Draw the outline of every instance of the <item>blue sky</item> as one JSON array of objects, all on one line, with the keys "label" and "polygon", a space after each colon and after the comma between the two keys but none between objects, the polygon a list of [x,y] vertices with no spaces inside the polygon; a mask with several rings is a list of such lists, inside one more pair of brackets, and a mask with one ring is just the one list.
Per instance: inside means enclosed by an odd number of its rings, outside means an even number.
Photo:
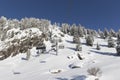
[{"label": "blue sky", "polygon": [[5,16],[8,18],[15,18],[20,19],[25,17],[29,17],[44,18],[52,21],[53,22],[65,23],[74,24],[72,23],[80,24],[88,28],[96,29],[99,28],[103,30],[104,28],[105,27],[109,29],[112,28],[116,30],[118,30],[120,27],[120,0],[0,0],[0,16]]}]

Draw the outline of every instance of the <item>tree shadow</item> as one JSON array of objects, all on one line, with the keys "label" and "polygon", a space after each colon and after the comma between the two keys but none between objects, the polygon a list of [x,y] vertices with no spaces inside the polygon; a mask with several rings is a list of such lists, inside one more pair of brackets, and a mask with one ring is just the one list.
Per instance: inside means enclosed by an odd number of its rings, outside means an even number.
[{"label": "tree shadow", "polygon": [[74,44],[73,41],[66,40],[66,42]]},{"label": "tree shadow", "polygon": [[87,77],[85,75],[82,75],[78,76],[73,76],[73,79],[70,80],[85,80]]},{"label": "tree shadow", "polygon": [[76,51],[76,49],[71,47],[66,47],[69,49]]},{"label": "tree shadow", "polygon": [[86,45],[86,43],[82,43],[82,45]]},{"label": "tree shadow", "polygon": [[26,60],[27,62],[28,59],[24,57],[22,57],[21,60]]},{"label": "tree shadow", "polygon": [[40,63],[46,63],[46,61],[40,61]]},{"label": "tree shadow", "polygon": [[108,47],[108,45],[102,44],[99,45],[102,47]]},{"label": "tree shadow", "polygon": [[14,75],[21,74],[20,72],[13,72]]},{"label": "tree shadow", "polygon": [[58,78],[55,79],[60,80],[85,80],[87,77],[85,75],[81,75],[79,76],[73,76],[73,78],[71,79],[58,77]]},{"label": "tree shadow", "polygon": [[103,55],[113,56],[117,56],[117,54],[108,52],[102,52],[91,50],[90,51],[92,52]]},{"label": "tree shadow", "polygon": [[70,80],[66,78],[61,78],[59,77],[55,79],[60,80]]}]

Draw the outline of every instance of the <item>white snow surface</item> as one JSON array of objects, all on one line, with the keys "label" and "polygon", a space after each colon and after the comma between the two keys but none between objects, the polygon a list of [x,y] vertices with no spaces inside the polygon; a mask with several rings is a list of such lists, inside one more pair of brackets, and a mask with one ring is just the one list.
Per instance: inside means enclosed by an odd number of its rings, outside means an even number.
[{"label": "white snow surface", "polygon": [[[0,61],[0,80],[94,80],[95,78],[95,77],[90,75],[87,73],[87,69],[93,67],[98,67],[101,69],[102,73],[101,77],[100,75],[99,78],[101,80],[120,80],[120,75],[119,77],[120,69],[120,57],[115,56],[116,52],[115,48],[108,48],[107,45],[107,41],[99,38],[95,38],[94,44],[93,47],[87,46],[85,44],[85,39],[83,38],[81,38],[82,44],[82,52],[78,52],[85,58],[83,60],[79,60],[76,53],[77,53],[75,50],[76,44],[72,43],[72,39],[73,37],[66,34],[65,37],[62,37],[63,42],[61,43],[65,45],[65,48],[63,49],[59,49],[58,51],[58,55],[56,55],[54,51],[49,51],[51,48],[51,44],[49,41],[45,41],[45,43],[47,47],[47,53],[45,54],[40,54],[40,56],[37,56],[37,52],[35,47],[34,46],[31,50],[31,56],[29,61],[23,59],[26,57],[26,54],[20,54],[14,57],[10,57],[2,61]],[[102,50],[96,50],[96,46],[97,42],[99,42],[101,49]],[[80,68],[76,68],[72,69],[70,67],[71,64],[75,66],[81,66]],[[57,29],[53,31],[53,33],[58,35],[58,29]],[[36,29],[32,29],[32,31],[36,31]],[[25,34],[24,32],[23,36]]]}]

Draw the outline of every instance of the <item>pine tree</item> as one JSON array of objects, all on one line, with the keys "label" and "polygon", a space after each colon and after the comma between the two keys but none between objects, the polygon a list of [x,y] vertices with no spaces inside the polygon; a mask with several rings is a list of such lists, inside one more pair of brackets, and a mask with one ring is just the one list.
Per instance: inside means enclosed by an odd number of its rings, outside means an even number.
[{"label": "pine tree", "polygon": [[74,35],[73,38],[73,43],[78,43],[79,44],[80,43],[80,39],[78,35]]},{"label": "pine tree", "polygon": [[69,24],[65,23],[63,23],[62,26],[61,30],[63,30],[61,31],[65,33],[65,34],[69,33],[70,29],[69,28]]},{"label": "pine tree", "polygon": [[117,36],[116,32],[112,29],[110,31],[110,35],[113,37],[117,37]]},{"label": "pine tree", "polygon": [[96,49],[99,50],[101,49],[99,44],[97,43]]},{"label": "pine tree", "polygon": [[108,40],[108,47],[115,47],[115,45],[114,41],[111,36],[110,36]]},{"label": "pine tree", "polygon": [[70,32],[72,36],[77,32],[76,25],[77,24],[73,24],[70,30]]},{"label": "pine tree", "polygon": [[94,37],[98,37],[98,34],[96,30],[92,30],[92,34]]},{"label": "pine tree", "polygon": [[79,44],[77,44],[76,47],[76,51],[82,51],[82,47],[81,43]]},{"label": "pine tree", "polygon": [[87,29],[87,33],[88,35],[92,35],[91,32],[91,30],[89,29]]},{"label": "pine tree", "polygon": [[120,57],[120,44],[117,44],[116,49],[118,57],[119,55]]},{"label": "pine tree", "polygon": [[105,39],[105,35],[104,34],[100,29],[98,29],[98,33],[100,37],[100,38]]},{"label": "pine tree", "polygon": [[84,33],[83,34],[83,29],[79,24],[78,31],[78,35],[81,37],[83,37]]},{"label": "pine tree", "polygon": [[1,41],[5,40],[6,38],[7,29],[5,29],[5,27],[7,22],[7,18],[3,16],[0,18],[0,31]]},{"label": "pine tree", "polygon": [[85,36],[87,35],[87,31],[83,26],[83,32]]},{"label": "pine tree", "polygon": [[6,38],[7,31],[6,30],[4,31],[3,32],[1,36],[1,41],[4,41]]},{"label": "pine tree", "polygon": [[92,35],[88,35],[86,38],[86,44],[89,46],[93,46],[94,39]]},{"label": "pine tree", "polygon": [[109,35],[109,33],[106,27],[104,31],[105,38],[107,38]]},{"label": "pine tree", "polygon": [[117,34],[117,46],[116,47],[117,55],[120,56],[120,29]]},{"label": "pine tree", "polygon": [[30,49],[28,49],[26,55],[26,59],[29,60],[30,58],[31,52],[30,54]]},{"label": "pine tree", "polygon": [[117,34],[117,44],[120,44],[120,29]]}]

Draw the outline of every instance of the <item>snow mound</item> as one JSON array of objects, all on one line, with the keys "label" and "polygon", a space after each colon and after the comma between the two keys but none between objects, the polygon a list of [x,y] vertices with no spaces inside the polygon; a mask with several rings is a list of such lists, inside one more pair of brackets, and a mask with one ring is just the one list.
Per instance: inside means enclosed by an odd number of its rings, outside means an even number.
[{"label": "snow mound", "polygon": [[83,67],[83,63],[79,61],[75,61],[77,62],[74,62],[68,66],[72,69],[79,68],[81,68]]},{"label": "snow mound", "polygon": [[51,69],[48,71],[52,74],[57,74],[62,72],[64,70],[62,69]]}]

